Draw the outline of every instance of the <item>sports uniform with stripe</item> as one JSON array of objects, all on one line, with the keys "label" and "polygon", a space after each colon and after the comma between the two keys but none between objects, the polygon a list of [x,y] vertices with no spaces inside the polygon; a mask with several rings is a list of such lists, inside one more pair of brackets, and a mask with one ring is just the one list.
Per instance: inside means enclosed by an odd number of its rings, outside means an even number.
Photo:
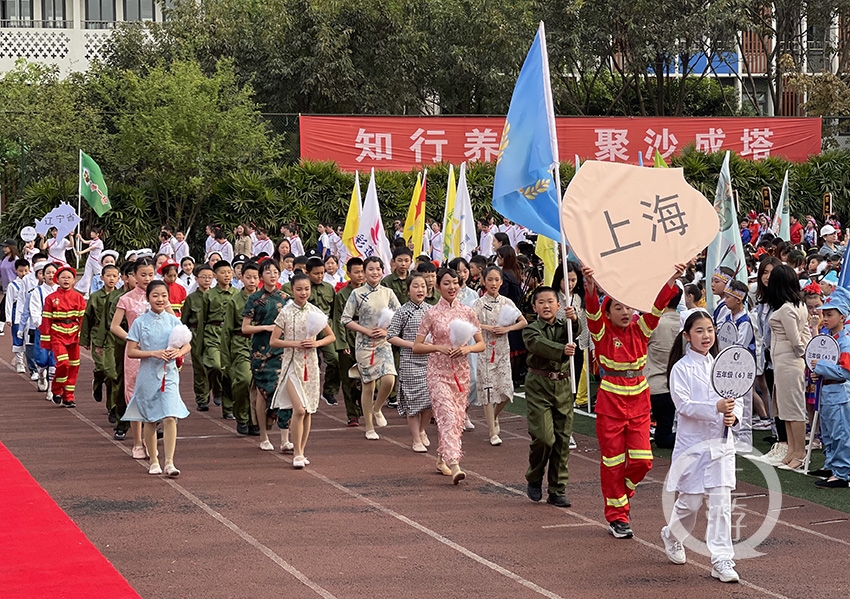
[{"label": "sports uniform with stripe", "polygon": [[637,485],[652,468],[652,453],[650,443],[650,390],[643,373],[646,362],[648,341],[664,309],[677,292],[677,286],[665,285],[656,299],[651,313],[644,314],[624,328],[612,324],[604,311],[612,300],[606,297],[601,308],[595,289],[588,286],[586,297],[587,323],[593,340],[602,378],[597,396],[596,407],[597,419],[596,426],[602,459],[600,467],[606,521],[629,521],[629,502]]},{"label": "sports uniform with stripe", "polygon": [[87,305],[83,295],[73,289],[64,290],[60,288],[45,298],[40,331],[42,348],[52,350],[56,360],[55,375],[52,386],[53,395],[62,397],[63,402],[73,402],[76,382],[78,377],[80,364],[80,329]]}]

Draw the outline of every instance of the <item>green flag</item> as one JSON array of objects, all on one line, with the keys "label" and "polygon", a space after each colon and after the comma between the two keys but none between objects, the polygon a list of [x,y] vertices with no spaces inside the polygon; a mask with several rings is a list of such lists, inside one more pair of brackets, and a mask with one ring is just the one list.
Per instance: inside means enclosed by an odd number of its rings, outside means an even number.
[{"label": "green flag", "polygon": [[108,196],[108,190],[100,168],[94,160],[88,155],[81,151],[80,156],[79,189],[79,193],[83,197],[98,216],[102,216],[107,211],[111,209],[111,205]]}]

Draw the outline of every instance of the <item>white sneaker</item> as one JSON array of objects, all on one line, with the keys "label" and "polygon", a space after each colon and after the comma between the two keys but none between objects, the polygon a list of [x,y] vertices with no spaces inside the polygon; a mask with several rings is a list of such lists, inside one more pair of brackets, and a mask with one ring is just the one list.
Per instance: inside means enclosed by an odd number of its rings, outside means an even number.
[{"label": "white sneaker", "polygon": [[782,444],[777,442],[778,447],[776,453],[773,457],[764,459],[765,462],[775,467],[779,466],[783,461],[787,455],[788,449],[787,443]]},{"label": "white sneaker", "polygon": [[305,456],[303,456],[303,461],[305,465],[310,465],[310,460]]},{"label": "white sneaker", "polygon": [[412,450],[417,453],[427,453],[427,448],[420,442],[412,444]]},{"label": "white sneaker", "polygon": [[[25,367],[22,359],[17,359],[15,360],[16,364],[16,373],[21,374],[22,374],[26,373],[26,369]],[[16,354],[16,356],[20,356],[20,354]]]},{"label": "white sneaker", "polygon": [[38,374],[37,390],[42,391],[46,391],[50,395],[49,387],[50,387],[48,374],[46,370],[41,370]]},{"label": "white sneaker", "polygon": [[274,451],[274,447],[270,441],[269,440],[265,440],[260,443],[259,448],[264,451]]},{"label": "white sneaker", "polygon": [[30,380],[34,382],[39,380],[39,375],[38,371],[33,371],[30,375]]},{"label": "white sneaker", "polygon": [[475,428],[474,424],[470,420],[468,414],[465,418],[464,426],[464,430],[474,430]]},{"label": "white sneaker", "polygon": [[387,426],[387,421],[383,414],[379,411],[374,413],[373,417],[375,422],[375,426],[380,428]]},{"label": "white sneaker", "polygon": [[149,470],[149,474],[152,475],[157,475],[162,474],[162,469],[159,463],[155,462],[150,465]]},{"label": "white sneaker", "polygon": [[366,439],[371,440],[377,440],[380,438],[378,434],[373,430],[369,431],[366,431],[365,435]]},{"label": "white sneaker", "polygon": [[287,441],[281,445],[280,452],[283,453],[292,453],[294,450],[294,444],[290,442]]},{"label": "white sneaker", "polygon": [[498,435],[493,435],[495,436],[490,437],[489,442],[491,446],[498,446],[502,444],[502,440],[501,439]]},{"label": "white sneaker", "polygon": [[661,529],[661,535],[665,548],[666,555],[671,563],[681,565],[686,563],[686,556],[683,544],[676,539],[670,532],[669,527],[666,526]]},{"label": "white sneaker", "polygon": [[712,565],[711,576],[718,579],[722,582],[726,583],[739,582],[739,574],[734,570],[735,563],[731,560],[722,560]]},{"label": "white sneaker", "polygon": [[569,444],[569,448],[570,450],[577,449],[577,444],[572,434],[570,437]]},{"label": "white sneaker", "polygon": [[305,460],[303,456],[295,456],[293,459],[292,464],[293,468],[298,469],[302,469],[305,465]]}]

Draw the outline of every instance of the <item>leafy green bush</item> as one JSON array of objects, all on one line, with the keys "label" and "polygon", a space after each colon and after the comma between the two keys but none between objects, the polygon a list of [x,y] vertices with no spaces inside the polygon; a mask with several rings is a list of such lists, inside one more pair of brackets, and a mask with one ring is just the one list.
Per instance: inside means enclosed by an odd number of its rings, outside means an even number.
[{"label": "leafy green bush", "polygon": [[[300,164],[276,166],[266,170],[236,170],[209,184],[210,195],[202,199],[197,209],[201,216],[190,233],[190,246],[196,248],[203,246],[203,225],[210,221],[229,232],[239,223],[253,223],[267,228],[274,239],[279,237],[279,225],[295,220],[302,228],[302,236],[309,245],[316,242],[316,225],[320,222],[344,223],[354,182],[354,174],[342,171],[333,163],[304,162]],[[833,193],[835,211],[846,216],[850,210],[850,151],[831,151],[802,163],[792,163],[780,158],[752,161],[733,155],[731,166],[733,185],[739,194],[739,214],[762,210],[761,187],[770,187],[777,202],[785,170],[789,169],[791,212],[802,216],[810,213],[820,220],[822,209],[822,194]],[[158,228],[162,223],[149,187],[117,183],[109,186],[113,209],[99,219],[83,205],[84,226],[104,227],[106,246],[120,251],[157,245]],[[22,227],[32,224],[63,200],[75,203],[76,181],[46,177],[27,186],[20,199],[11,202],[0,226],[0,237],[16,236]],[[390,230],[393,219],[405,217],[416,181],[417,171],[378,171],[375,178],[385,227]],[[724,153],[706,154],[690,148],[672,159],[671,166],[684,168],[686,179],[709,199],[713,198]],[[491,202],[494,166],[486,163],[473,163],[466,174],[475,215],[479,217],[492,213]],[[449,165],[440,163],[428,169],[426,215],[442,221]],[[562,183],[565,189],[573,175],[573,165],[564,162],[561,167]],[[369,174],[361,174],[361,194],[365,196]]]}]

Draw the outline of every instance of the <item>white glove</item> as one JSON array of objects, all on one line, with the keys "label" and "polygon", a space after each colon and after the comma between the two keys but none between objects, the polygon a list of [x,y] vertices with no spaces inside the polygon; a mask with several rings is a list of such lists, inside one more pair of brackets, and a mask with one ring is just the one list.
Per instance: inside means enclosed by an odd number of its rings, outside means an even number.
[{"label": "white glove", "polygon": [[24,335],[24,331],[19,329],[16,334],[16,335],[18,339],[23,339]]}]

